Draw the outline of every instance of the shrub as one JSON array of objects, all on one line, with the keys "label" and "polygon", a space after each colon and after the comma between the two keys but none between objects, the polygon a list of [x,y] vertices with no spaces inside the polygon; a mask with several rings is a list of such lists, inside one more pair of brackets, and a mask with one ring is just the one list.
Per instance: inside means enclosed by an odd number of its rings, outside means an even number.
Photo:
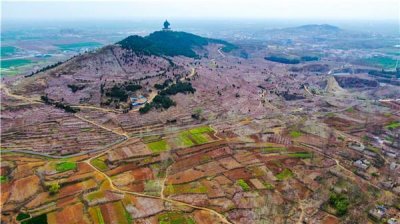
[{"label": "shrub", "polygon": [[19,213],[16,218],[17,221],[23,220],[28,218],[31,216],[29,214],[23,213]]},{"label": "shrub", "polygon": [[348,198],[343,195],[339,194],[331,193],[329,200],[329,204],[334,208],[335,208],[338,216],[342,216],[346,214],[349,204]]},{"label": "shrub", "polygon": [[85,88],[85,86],[84,85],[80,86],[72,84],[71,84],[66,85],[70,88],[73,93],[78,92],[76,91],[81,90]]},{"label": "shrub", "polygon": [[139,109],[139,112],[142,114],[144,114],[150,111],[152,107],[151,104],[147,103],[144,105],[144,106]]},{"label": "shrub", "polygon": [[292,131],[291,130],[290,135],[292,138],[296,138],[302,136],[302,133],[299,131]]},{"label": "shrub", "polygon": [[128,99],[128,95],[124,89],[116,85],[114,85],[109,92],[105,93],[107,94],[105,95],[110,97],[119,99],[120,101],[124,101],[124,102]]},{"label": "shrub", "polygon": [[178,82],[175,84],[173,84],[166,89],[160,92],[160,95],[174,95],[178,93],[193,93],[197,90],[194,88],[193,88],[190,82]]},{"label": "shrub", "polygon": [[167,109],[172,106],[174,106],[177,104],[174,101],[167,96],[159,95],[158,95],[153,99],[153,103],[156,108],[160,108],[161,105],[164,109]]},{"label": "shrub", "polygon": [[47,221],[47,214],[43,214],[38,216],[37,216],[27,220],[21,222],[21,224],[45,224],[49,223]]},{"label": "shrub", "polygon": [[132,91],[132,92],[143,88],[142,87],[141,85],[132,84],[128,84],[125,88],[126,90],[131,91]]},{"label": "shrub", "polygon": [[169,79],[165,80],[163,84],[155,84],[154,87],[159,90],[161,90],[169,86],[169,84],[173,82],[173,81],[172,79]]},{"label": "shrub", "polygon": [[52,183],[49,187],[49,191],[51,194],[55,194],[58,193],[58,192],[60,188],[60,187],[59,183],[55,182],[57,183]]},{"label": "shrub", "polygon": [[0,178],[0,183],[6,183],[8,181],[8,177],[6,176],[1,175]]},{"label": "shrub", "polygon": [[281,63],[286,64],[299,64],[300,62],[300,60],[296,59],[291,59],[282,57],[274,56],[268,56],[270,57],[265,57],[265,60],[269,60],[269,61]]}]

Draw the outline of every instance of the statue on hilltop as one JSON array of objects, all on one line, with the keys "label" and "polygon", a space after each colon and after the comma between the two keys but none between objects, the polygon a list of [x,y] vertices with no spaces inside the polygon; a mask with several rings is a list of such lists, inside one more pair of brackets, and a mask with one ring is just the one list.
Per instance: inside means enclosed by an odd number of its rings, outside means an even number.
[{"label": "statue on hilltop", "polygon": [[165,22],[163,24],[164,28],[163,29],[164,31],[168,31],[172,29],[168,27],[170,26],[170,24],[167,19],[166,21],[165,19]]}]

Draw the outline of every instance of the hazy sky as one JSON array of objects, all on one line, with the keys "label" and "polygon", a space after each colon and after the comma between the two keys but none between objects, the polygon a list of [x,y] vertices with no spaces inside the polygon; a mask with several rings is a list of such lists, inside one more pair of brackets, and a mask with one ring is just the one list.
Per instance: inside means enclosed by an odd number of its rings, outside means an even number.
[{"label": "hazy sky", "polygon": [[207,18],[211,19],[220,18],[229,19],[238,18],[261,19],[303,19],[346,20],[399,20],[400,0],[135,0],[125,1],[119,0],[115,1],[92,1],[88,0],[82,1],[59,1],[55,0],[49,1],[24,1],[2,0],[2,19],[6,20],[19,20],[23,19],[30,20],[62,20],[99,19],[124,19],[147,18]]}]

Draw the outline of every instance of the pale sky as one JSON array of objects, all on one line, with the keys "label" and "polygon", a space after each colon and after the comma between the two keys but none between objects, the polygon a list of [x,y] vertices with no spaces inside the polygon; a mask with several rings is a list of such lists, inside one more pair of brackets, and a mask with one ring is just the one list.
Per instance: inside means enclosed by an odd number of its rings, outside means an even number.
[{"label": "pale sky", "polygon": [[85,0],[59,1],[55,0],[49,1],[37,1],[27,0],[23,1],[7,0],[2,0],[2,19],[6,21],[9,20],[69,20],[92,19],[126,19],[149,18],[162,18],[231,19],[239,18],[258,19],[303,19],[346,20],[400,20],[400,0],[129,0],[117,0],[101,1]]}]

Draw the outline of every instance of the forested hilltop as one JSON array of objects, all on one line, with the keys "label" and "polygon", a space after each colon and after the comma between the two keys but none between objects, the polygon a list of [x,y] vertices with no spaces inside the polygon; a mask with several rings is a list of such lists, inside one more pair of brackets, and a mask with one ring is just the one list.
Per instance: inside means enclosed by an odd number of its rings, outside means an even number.
[{"label": "forested hilltop", "polygon": [[232,44],[222,40],[213,39],[201,37],[196,35],[184,32],[168,31],[157,31],[147,36],[143,37],[137,35],[133,35],[128,37],[117,43],[123,48],[132,50],[139,54],[151,55],[164,56],[184,56],[193,58],[200,57],[194,50],[195,48],[200,49],[211,43],[221,44],[225,46],[221,49],[226,52],[236,48],[237,47]]}]

